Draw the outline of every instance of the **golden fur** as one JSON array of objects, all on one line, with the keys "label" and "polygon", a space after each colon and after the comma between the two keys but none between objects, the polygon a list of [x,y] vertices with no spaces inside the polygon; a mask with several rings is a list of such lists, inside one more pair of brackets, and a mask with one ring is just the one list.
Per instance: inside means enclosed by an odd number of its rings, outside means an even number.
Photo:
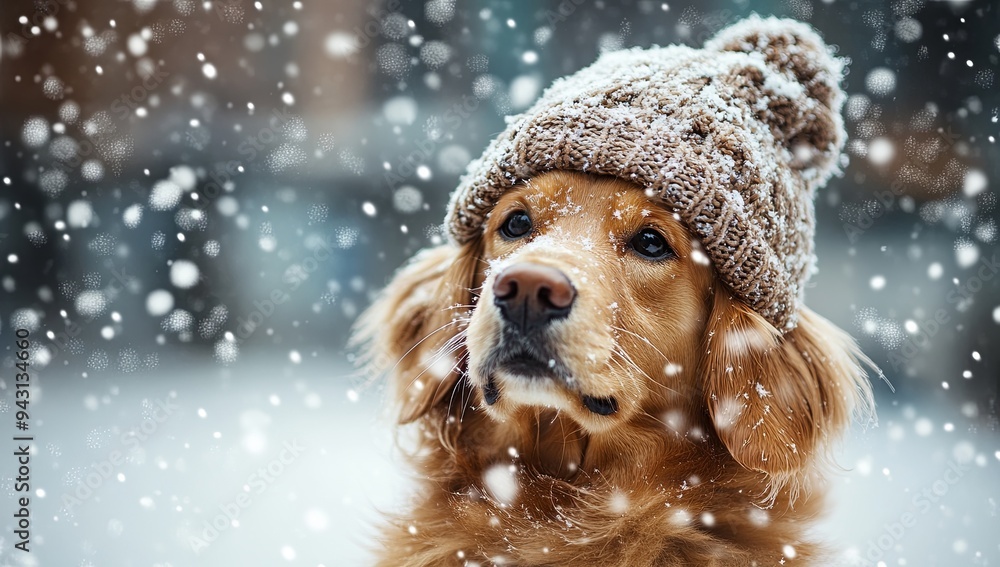
[{"label": "golden fur", "polygon": [[[640,188],[618,179],[551,171],[505,193],[491,214],[481,236],[462,246],[447,244],[425,251],[400,272],[360,322],[358,340],[369,345],[369,364],[390,375],[400,423],[415,429],[415,445],[409,453],[421,486],[406,511],[393,518],[383,530],[377,564],[389,566],[500,565],[732,566],[817,564],[823,548],[805,534],[823,503],[821,467],[828,444],[848,427],[854,410],[871,410],[871,395],[860,354],[849,336],[809,309],[802,309],[797,328],[783,335],[720,284],[700,247],[674,215],[648,198]],[[492,279],[505,265],[526,261],[557,268],[569,277],[579,294],[568,317],[552,325],[555,348],[573,387],[550,380],[539,386],[513,376],[500,380],[500,397],[492,407],[483,403],[484,366],[497,342],[500,318],[492,298]],[[662,232],[677,258],[652,263],[626,249],[631,234],[648,226]],[[509,242],[496,234],[508,212],[528,210],[535,226],[529,238]],[[581,394],[616,397],[620,409],[612,415],[596,415],[581,404]],[[493,474],[510,479],[508,489],[499,490],[486,478]]]}]

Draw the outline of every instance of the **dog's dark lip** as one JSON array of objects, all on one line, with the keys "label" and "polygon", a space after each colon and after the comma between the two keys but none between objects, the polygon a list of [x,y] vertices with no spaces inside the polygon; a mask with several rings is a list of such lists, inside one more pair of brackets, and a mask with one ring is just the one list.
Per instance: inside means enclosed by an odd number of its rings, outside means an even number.
[{"label": "dog's dark lip", "polygon": [[537,376],[541,377],[551,374],[550,366],[531,356],[521,356],[519,357],[511,357],[499,365],[502,368],[511,374],[532,377]]},{"label": "dog's dark lip", "polygon": [[551,378],[564,380],[568,379],[568,372],[554,355],[548,353],[544,346],[522,344],[520,340],[512,344],[500,345],[496,350],[490,366],[495,369],[502,369],[508,374],[530,378]]},{"label": "dog's dark lip", "polygon": [[499,390],[496,383],[494,374],[490,374],[486,384],[482,387],[484,400],[489,405],[493,405],[499,400]]},{"label": "dog's dark lip", "polygon": [[582,400],[587,409],[594,413],[604,416],[610,415],[616,413],[618,410],[618,404],[615,398],[611,397],[600,398],[592,396],[585,395],[582,396]]}]

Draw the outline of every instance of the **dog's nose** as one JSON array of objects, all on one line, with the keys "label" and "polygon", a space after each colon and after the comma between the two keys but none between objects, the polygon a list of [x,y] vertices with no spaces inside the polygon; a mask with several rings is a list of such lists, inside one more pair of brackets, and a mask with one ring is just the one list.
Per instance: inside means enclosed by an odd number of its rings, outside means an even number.
[{"label": "dog's nose", "polygon": [[493,285],[494,301],[506,321],[516,326],[524,333],[535,331],[553,320],[566,317],[569,313],[576,296],[576,291],[567,276],[558,269],[533,263],[522,262],[510,266],[501,271],[496,278]]}]

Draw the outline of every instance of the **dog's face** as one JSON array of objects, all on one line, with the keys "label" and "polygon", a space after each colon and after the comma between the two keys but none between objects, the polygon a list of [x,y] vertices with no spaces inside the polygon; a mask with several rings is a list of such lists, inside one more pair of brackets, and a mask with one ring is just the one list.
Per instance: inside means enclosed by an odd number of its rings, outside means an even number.
[{"label": "dog's face", "polygon": [[500,421],[514,416],[524,406],[541,406],[559,410],[589,431],[604,431],[642,411],[657,411],[697,393],[693,380],[707,315],[712,275],[707,258],[677,219],[637,187],[620,180],[553,171],[504,193],[484,225],[482,248],[488,267],[476,310],[472,313],[466,340],[469,380],[478,388],[488,412]]},{"label": "dog's face", "polygon": [[[467,420],[469,412],[485,411],[502,434],[489,437],[503,455],[520,434],[538,440],[538,427],[568,418],[580,426],[566,429],[566,435],[594,435],[635,449],[657,445],[656,436],[680,436],[685,443],[721,443],[742,467],[768,474],[776,486],[802,472],[832,437],[844,430],[855,407],[871,407],[871,392],[859,360],[865,360],[849,336],[805,307],[800,310],[798,326],[784,335],[720,284],[705,253],[681,222],[638,187],[618,179],[551,171],[503,193],[478,236],[463,245],[447,244],[425,251],[400,273],[363,318],[359,339],[368,341],[377,366],[392,372],[403,424],[427,416],[434,428]],[[557,440],[560,452],[568,444]]]}]

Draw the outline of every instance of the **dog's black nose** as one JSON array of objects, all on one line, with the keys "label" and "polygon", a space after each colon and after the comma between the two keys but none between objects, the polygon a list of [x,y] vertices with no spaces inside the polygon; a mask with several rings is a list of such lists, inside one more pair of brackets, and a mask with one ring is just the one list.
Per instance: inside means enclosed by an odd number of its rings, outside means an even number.
[{"label": "dog's black nose", "polygon": [[505,321],[513,325],[525,334],[538,330],[553,320],[566,317],[569,313],[576,296],[576,292],[568,277],[558,269],[537,264],[524,262],[511,265],[499,273],[493,284],[494,300]]}]

